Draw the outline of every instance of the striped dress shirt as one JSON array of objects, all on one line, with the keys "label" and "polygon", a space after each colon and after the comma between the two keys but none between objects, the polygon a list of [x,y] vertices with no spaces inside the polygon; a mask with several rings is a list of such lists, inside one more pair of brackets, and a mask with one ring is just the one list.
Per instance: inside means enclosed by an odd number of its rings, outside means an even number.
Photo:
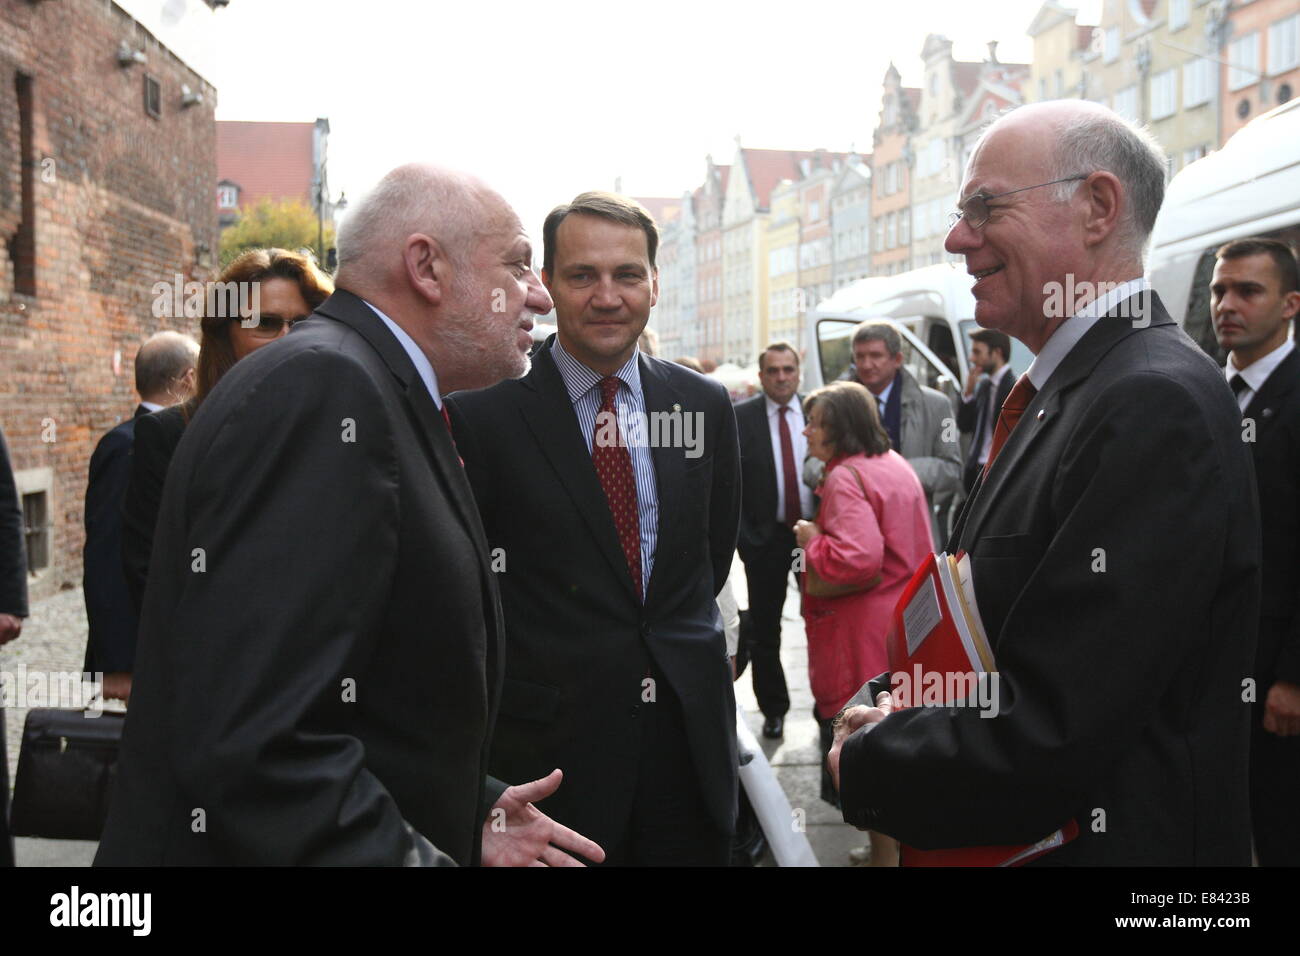
[{"label": "striped dress shirt", "polygon": [[[658,534],[659,508],[657,497],[657,487],[651,451],[648,442],[629,443],[627,439],[628,423],[632,416],[641,416],[640,421],[645,421],[646,409],[639,371],[639,350],[614,374],[621,382],[615,401],[620,435],[629,449],[637,494],[642,570],[642,594],[646,595],[652,571]],[[552,356],[566,388],[589,454],[593,448],[593,436],[601,401],[599,384],[603,377],[565,352],[557,336],[551,347]],[[647,436],[650,430],[642,428],[639,433]]]}]

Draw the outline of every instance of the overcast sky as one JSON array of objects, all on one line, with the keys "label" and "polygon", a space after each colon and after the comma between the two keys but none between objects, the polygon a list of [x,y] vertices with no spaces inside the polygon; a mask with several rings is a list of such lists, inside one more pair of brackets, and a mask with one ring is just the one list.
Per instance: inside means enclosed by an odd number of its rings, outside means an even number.
[{"label": "overcast sky", "polygon": [[920,49],[929,31],[953,38],[958,59],[982,59],[988,40],[999,40],[999,58],[1028,62],[1033,48],[1025,32],[1042,0],[999,0],[996,4],[954,0],[802,0],[794,5],[705,0],[556,0],[482,3],[397,0],[237,0],[214,12],[201,0],[116,0],[218,89],[218,120],[309,121],[325,115],[331,122],[328,175],[332,190],[357,197],[390,167],[417,158],[474,171],[496,186],[519,211],[536,242],[546,210],[588,188],[613,188],[617,176],[631,195],[675,196],[702,183],[705,154],[730,163],[737,134],[748,147],[869,151],[885,68],[892,59],[908,85],[920,85]]}]

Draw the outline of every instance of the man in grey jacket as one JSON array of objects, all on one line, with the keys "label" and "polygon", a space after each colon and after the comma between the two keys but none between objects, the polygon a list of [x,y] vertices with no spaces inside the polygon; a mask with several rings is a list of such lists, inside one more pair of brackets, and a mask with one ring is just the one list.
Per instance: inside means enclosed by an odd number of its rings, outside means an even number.
[{"label": "man in grey jacket", "polygon": [[875,396],[881,420],[890,436],[892,446],[912,465],[925,491],[932,516],[932,531],[937,548],[946,540],[949,510],[959,490],[962,465],[960,438],[951,402],[940,392],[921,385],[903,365],[902,339],[897,330],[889,324],[864,322],[855,329],[852,341],[854,376]]}]

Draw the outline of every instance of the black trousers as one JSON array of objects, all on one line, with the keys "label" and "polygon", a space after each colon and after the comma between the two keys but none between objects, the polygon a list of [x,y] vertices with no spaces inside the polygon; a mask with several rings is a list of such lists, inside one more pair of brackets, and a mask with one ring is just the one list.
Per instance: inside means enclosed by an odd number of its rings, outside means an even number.
[{"label": "black trousers", "polygon": [[641,727],[638,777],[630,820],[620,840],[604,846],[607,866],[729,866],[732,834],[719,829],[705,803],[692,758],[681,704],[658,667],[652,669],[656,700],[639,704],[638,715]]},{"label": "black trousers", "polygon": [[1261,697],[1252,709],[1252,731],[1249,775],[1253,834],[1256,852],[1261,866],[1300,866],[1300,736],[1282,737],[1264,730],[1262,720],[1268,687],[1260,684]]},{"label": "black trousers", "polygon": [[746,572],[751,627],[748,634],[742,635],[742,645],[738,653],[738,670],[747,660],[752,666],[753,689],[760,709],[766,718],[783,717],[789,709],[789,696],[780,657],[781,619],[794,557],[795,539],[792,531],[774,521],[772,534],[766,545],[755,549],[740,549],[740,556]]},{"label": "black trousers", "polygon": [[9,785],[7,765],[4,709],[0,706],[0,867],[11,867],[15,865],[13,842],[9,827]]}]

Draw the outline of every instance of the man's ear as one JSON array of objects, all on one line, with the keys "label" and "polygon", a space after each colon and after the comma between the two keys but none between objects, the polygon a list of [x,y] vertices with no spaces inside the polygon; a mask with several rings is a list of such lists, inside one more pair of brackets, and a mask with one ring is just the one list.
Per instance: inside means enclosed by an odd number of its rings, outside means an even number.
[{"label": "man's ear", "polygon": [[544,267],[539,270],[539,275],[542,282],[548,293],[551,293],[552,289],[552,281],[553,277],[547,269]]},{"label": "man's ear", "polygon": [[652,309],[656,305],[659,294],[659,271],[657,267],[652,269],[652,288],[650,305]]},{"label": "man's ear", "polygon": [[1294,291],[1285,295],[1282,313],[1287,319],[1293,319],[1300,311],[1300,291]]},{"label": "man's ear", "polygon": [[437,240],[422,234],[414,234],[408,237],[402,253],[407,279],[412,289],[434,306],[439,305],[451,279],[452,267]]},{"label": "man's ear", "polygon": [[1115,232],[1118,226],[1123,204],[1126,198],[1118,178],[1108,170],[1093,172],[1082,184],[1082,191],[1087,202],[1085,217],[1083,223],[1085,244],[1098,245]]}]

